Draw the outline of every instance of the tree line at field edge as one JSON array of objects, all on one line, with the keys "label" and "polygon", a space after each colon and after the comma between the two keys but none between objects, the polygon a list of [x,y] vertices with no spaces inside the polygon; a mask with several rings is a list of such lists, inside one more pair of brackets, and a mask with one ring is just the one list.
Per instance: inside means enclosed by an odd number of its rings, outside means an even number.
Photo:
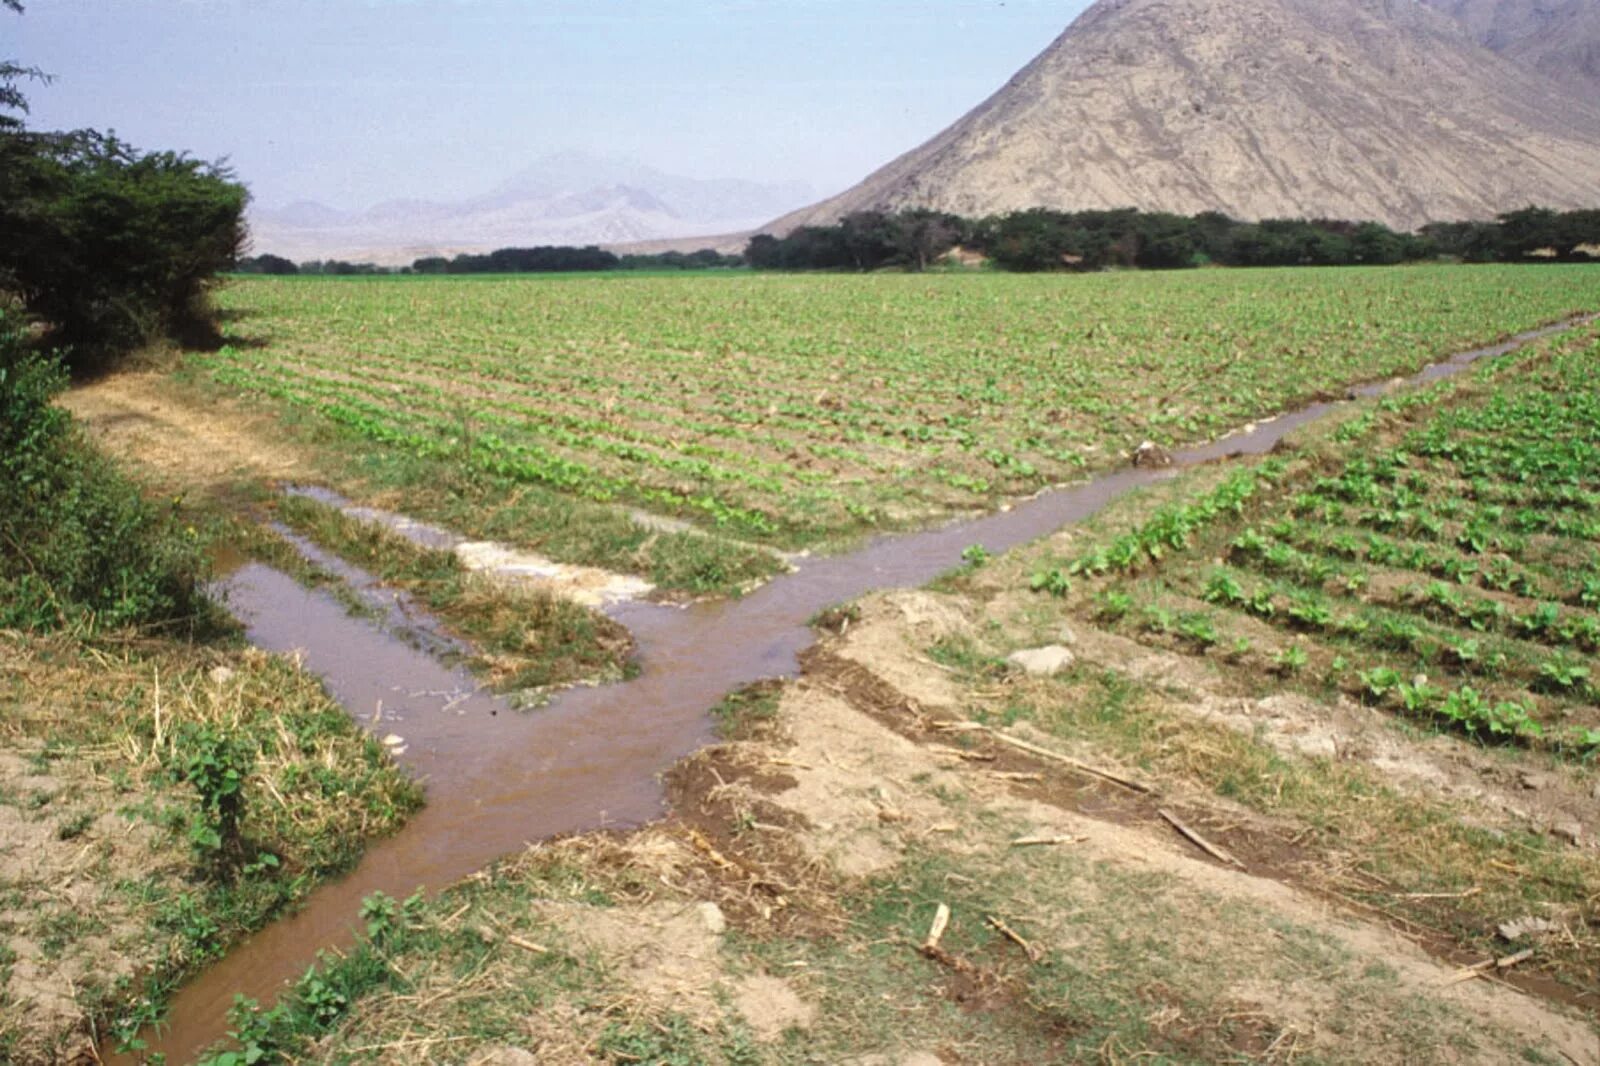
[{"label": "tree line at field edge", "polygon": [[980,262],[1010,272],[1093,271],[1108,269],[1183,269],[1210,265],[1240,267],[1382,265],[1449,259],[1477,263],[1494,262],[1583,261],[1600,259],[1600,210],[1557,211],[1533,207],[1503,214],[1494,221],[1431,223],[1410,234],[1374,222],[1286,219],[1245,222],[1214,212],[1188,216],[1131,209],[1067,212],[1039,208],[976,220],[928,210],[856,212],[833,226],[801,226],[783,238],[761,233],[750,240],[741,256],[704,249],[691,253],[619,254],[594,246],[507,247],[485,254],[422,258],[398,268],[336,260],[299,263],[270,253],[239,260],[238,273],[280,275],[487,274],[734,269],[859,272],[893,269],[915,271]]}]

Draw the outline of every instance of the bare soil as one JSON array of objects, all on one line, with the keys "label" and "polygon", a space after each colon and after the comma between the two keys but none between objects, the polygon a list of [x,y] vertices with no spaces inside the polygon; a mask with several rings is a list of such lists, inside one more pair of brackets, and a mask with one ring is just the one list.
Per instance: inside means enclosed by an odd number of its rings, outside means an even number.
[{"label": "bare soil", "polygon": [[[318,1047],[321,1062],[381,1047],[385,1062],[590,1062],[609,1058],[607,1036],[624,1024],[671,1031],[667,1018],[686,1017],[700,1034],[755,1033],[747,1061],[951,1064],[1077,1060],[1085,1034],[1096,1034],[1099,1061],[1126,1061],[1151,1052],[1187,1060],[1497,1063],[1522,1058],[1600,1063],[1600,1037],[1566,985],[1516,968],[1469,980],[1464,966],[1482,961],[1459,946],[1339,896],[1323,873],[1331,861],[1292,819],[1258,815],[1191,780],[1155,772],[1018,723],[979,734],[965,728],[1009,681],[975,687],[926,657],[931,644],[994,631],[998,617],[966,598],[919,592],[869,596],[807,660],[802,678],[769,691],[777,712],[734,725],[737,738],[696,754],[669,775],[674,815],[657,827],[624,836],[589,836],[537,847],[509,868],[481,875],[464,898],[443,897],[436,912],[505,927],[534,922],[541,946],[578,960],[579,991],[548,989],[522,950],[495,957],[476,986],[453,977],[450,960],[399,960],[421,982],[412,995],[365,999],[341,1032]],[[517,1026],[485,1018],[492,987],[544,988],[541,1008]],[[1139,653],[1102,634],[1076,633],[1073,647],[1087,662],[1131,668]],[[1061,967],[1105,975],[1107,1002],[1050,984]],[[939,945],[924,944],[933,901],[951,902],[950,929]],[[1081,761],[1090,772],[1000,741],[1001,734]],[[919,904],[885,918],[877,900],[904,892]],[[1290,699],[1261,700],[1286,720],[1303,717]],[[1465,795],[1456,798],[1477,817],[1508,817]],[[406,1011],[417,1000],[444,1005],[438,1019]],[[1202,693],[1187,713],[1207,718]],[[1149,789],[1118,785],[1095,770]]]}]

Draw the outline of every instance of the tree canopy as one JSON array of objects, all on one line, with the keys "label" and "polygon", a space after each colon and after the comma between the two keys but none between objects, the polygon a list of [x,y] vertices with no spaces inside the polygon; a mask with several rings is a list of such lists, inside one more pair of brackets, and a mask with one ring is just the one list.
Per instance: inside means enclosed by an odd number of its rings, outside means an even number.
[{"label": "tree canopy", "polygon": [[[55,340],[69,348],[69,360],[80,364],[163,339],[193,340],[211,322],[205,294],[214,277],[233,263],[245,244],[243,213],[248,194],[223,164],[198,161],[176,151],[142,152],[112,135],[95,131],[37,132],[25,128],[26,103],[17,81],[38,73],[7,60],[0,71],[0,127],[0,292],[20,302],[27,312],[55,328]],[[22,11],[18,0],[0,0],[8,10]]]}]

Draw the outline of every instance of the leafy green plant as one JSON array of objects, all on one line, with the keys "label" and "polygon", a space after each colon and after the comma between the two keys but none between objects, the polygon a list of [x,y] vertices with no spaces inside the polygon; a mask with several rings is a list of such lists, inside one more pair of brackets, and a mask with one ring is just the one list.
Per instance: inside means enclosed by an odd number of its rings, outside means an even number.
[{"label": "leafy green plant", "polygon": [[1202,594],[1202,598],[1207,602],[1227,606],[1243,605],[1246,599],[1243,589],[1232,576],[1224,572],[1217,572],[1210,577]]},{"label": "leafy green plant", "polygon": [[1185,613],[1179,618],[1177,628],[1178,634],[1203,649],[1215,646],[1220,640],[1213,620],[1208,615],[1197,613]]},{"label": "leafy green plant", "polygon": [[1126,593],[1116,589],[1105,589],[1096,596],[1096,614],[1099,619],[1108,622],[1116,622],[1126,617],[1132,609],[1133,605],[1132,597]]},{"label": "leafy green plant", "polygon": [[1146,631],[1158,634],[1165,635],[1173,633],[1177,625],[1176,615],[1171,610],[1157,606],[1146,607],[1144,614],[1143,627]]},{"label": "leafy green plant", "polygon": [[961,559],[971,568],[981,567],[991,560],[992,554],[982,543],[975,543],[962,550]]},{"label": "leafy green plant", "polygon": [[1287,676],[1297,674],[1309,664],[1309,655],[1304,648],[1297,644],[1291,644],[1279,650],[1274,657],[1275,669],[1280,673]]},{"label": "leafy green plant", "polygon": [[401,912],[401,907],[398,901],[382,892],[376,892],[362,899],[360,915],[364,923],[368,939],[380,945],[393,931]]},{"label": "leafy green plant", "polygon": [[346,995],[313,965],[306,972],[296,984],[294,995],[301,1013],[307,1015],[311,1023],[318,1029],[324,1030],[331,1027],[349,1008],[349,1001]]},{"label": "leafy green plant", "polygon": [[1326,629],[1333,622],[1333,614],[1329,607],[1321,598],[1310,592],[1302,592],[1291,595],[1287,611],[1289,618],[1299,627],[1310,630]]},{"label": "leafy green plant", "polygon": [[1367,694],[1375,701],[1380,701],[1387,695],[1401,686],[1402,682],[1401,674],[1389,667],[1376,667],[1359,673],[1358,676]]},{"label": "leafy green plant", "polygon": [[281,1004],[264,1012],[256,1000],[236,994],[228,1016],[232,1027],[227,1034],[239,1047],[234,1050],[226,1050],[202,1060],[202,1066],[273,1066],[284,1061],[283,1053],[285,1049],[278,1035],[288,1018],[287,1008]]},{"label": "leafy green plant", "polygon": [[1548,691],[1564,694],[1580,690],[1586,683],[1590,675],[1589,669],[1564,657],[1556,657],[1540,663],[1538,672],[1540,685]]},{"label": "leafy green plant", "polygon": [[1561,619],[1559,608],[1552,604],[1541,603],[1526,615],[1514,616],[1512,620],[1515,627],[1530,637],[1541,637],[1553,633]]},{"label": "leafy green plant", "polygon": [[245,783],[253,767],[257,752],[255,745],[216,726],[189,723],[176,733],[168,761],[177,779],[195,788],[199,802],[198,816],[190,822],[189,841],[199,861],[215,875],[230,879],[244,861],[246,847],[241,827],[245,811]]},{"label": "leafy green plant", "polygon": [[1401,682],[1397,687],[1402,707],[1412,716],[1421,716],[1435,711],[1443,695],[1424,679],[1418,679],[1412,683]]},{"label": "leafy green plant", "polygon": [[1071,579],[1066,572],[1059,568],[1052,568],[1034,573],[1030,581],[1030,587],[1033,591],[1046,593],[1057,596],[1065,596],[1071,591],[1072,585]]}]

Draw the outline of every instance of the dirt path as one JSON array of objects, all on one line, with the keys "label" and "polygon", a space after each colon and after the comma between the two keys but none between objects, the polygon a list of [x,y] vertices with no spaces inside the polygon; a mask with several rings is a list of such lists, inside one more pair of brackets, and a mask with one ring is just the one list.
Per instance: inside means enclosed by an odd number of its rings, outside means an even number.
[{"label": "dirt path", "polygon": [[164,487],[217,491],[244,479],[291,479],[315,469],[306,453],[290,445],[267,417],[242,411],[234,404],[214,401],[203,408],[175,396],[173,382],[163,373],[128,373],[111,376],[84,387],[70,390],[60,402],[84,423],[95,440],[109,452],[153,476]]},{"label": "dirt path", "polygon": [[[101,447],[149,479],[159,490],[175,494],[222,494],[246,484],[275,490],[303,479],[317,484],[325,479],[327,465],[291,442],[272,418],[217,399],[204,406],[176,392],[172,381],[160,373],[131,373],[112,376],[66,394],[62,401]],[[326,502],[358,519],[384,526],[424,545],[452,551],[466,568],[505,584],[552,593],[589,608],[642,597],[654,588],[638,577],[586,566],[565,564],[500,543],[472,540],[416,523],[405,524],[399,516],[359,506],[328,492]]]}]

